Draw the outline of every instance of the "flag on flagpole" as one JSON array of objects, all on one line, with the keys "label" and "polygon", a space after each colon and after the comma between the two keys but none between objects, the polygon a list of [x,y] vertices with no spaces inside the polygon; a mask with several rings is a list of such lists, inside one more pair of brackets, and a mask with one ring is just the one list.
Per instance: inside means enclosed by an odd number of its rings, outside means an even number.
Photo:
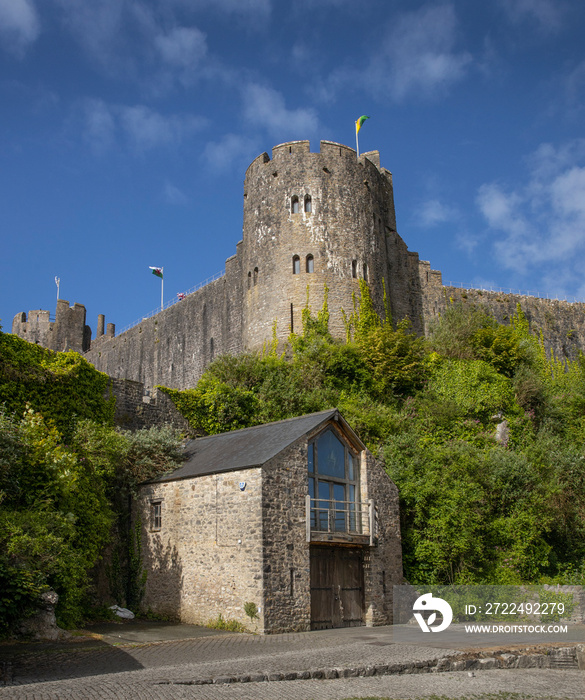
[{"label": "flag on flagpole", "polygon": [[163,268],[159,267],[148,266],[150,270],[151,269],[153,274],[158,277],[162,279],[163,277]]},{"label": "flag on flagpole", "polygon": [[369,116],[363,115],[355,122],[356,128],[356,135],[358,134],[362,126],[366,120],[370,118]]}]

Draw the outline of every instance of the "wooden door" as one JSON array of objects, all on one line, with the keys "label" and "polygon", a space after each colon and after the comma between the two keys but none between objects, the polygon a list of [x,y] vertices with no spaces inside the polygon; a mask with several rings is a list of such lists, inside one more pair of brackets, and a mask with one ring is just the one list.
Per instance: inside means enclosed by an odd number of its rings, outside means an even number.
[{"label": "wooden door", "polygon": [[311,547],[311,629],[323,629],[364,625],[364,596],[363,557],[362,550],[357,548],[327,547]]}]

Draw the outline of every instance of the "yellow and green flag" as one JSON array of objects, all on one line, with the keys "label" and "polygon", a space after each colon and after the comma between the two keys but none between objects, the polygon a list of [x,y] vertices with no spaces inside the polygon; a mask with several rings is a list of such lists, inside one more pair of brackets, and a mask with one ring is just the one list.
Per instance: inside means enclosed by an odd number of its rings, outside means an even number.
[{"label": "yellow and green flag", "polygon": [[362,126],[366,120],[370,118],[369,116],[363,115],[355,122],[356,126],[356,137],[359,132]]}]

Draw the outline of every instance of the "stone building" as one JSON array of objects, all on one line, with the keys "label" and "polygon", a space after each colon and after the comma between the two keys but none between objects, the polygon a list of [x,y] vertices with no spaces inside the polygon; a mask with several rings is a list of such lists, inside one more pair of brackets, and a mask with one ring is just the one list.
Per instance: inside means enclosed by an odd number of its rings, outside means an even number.
[{"label": "stone building", "polygon": [[181,389],[194,387],[207,365],[219,354],[236,354],[260,348],[275,332],[280,342],[301,328],[301,312],[308,302],[313,311],[320,310],[327,287],[331,332],[335,337],[345,338],[344,314],[351,313],[361,277],[367,281],[376,311],[385,314],[385,299],[395,321],[408,318],[417,334],[427,332],[431,321],[453,301],[482,303],[501,321],[509,320],[520,304],[534,327],[542,330],[546,345],[560,356],[576,356],[578,349],[585,350],[585,304],[442,286],[442,275],[410,250],[397,232],[392,174],[381,165],[377,150],[357,156],[353,148],[321,140],[319,152],[311,152],[308,140],[281,144],[255,158],[246,171],[243,195],[243,239],[236,244],[236,253],[226,260],[225,273],[180,301],[117,336],[111,323],[104,334],[104,317],[99,315],[97,336],[90,344],[83,305],[59,301],[55,323],[51,323],[47,311],[33,311],[16,315],[11,332],[56,350],[77,349],[98,369],[114,377],[143,383],[148,389],[160,385]]},{"label": "stone building", "polygon": [[[188,444],[186,463],[175,472],[141,486],[136,505],[142,521],[142,549],[147,575],[144,608],[191,623],[205,623],[221,615],[224,620],[233,619],[263,634],[347,626],[389,624],[392,620],[392,585],[403,583],[397,488],[336,409],[195,440]],[[252,622],[244,610],[246,603],[254,603],[259,614]]]}]

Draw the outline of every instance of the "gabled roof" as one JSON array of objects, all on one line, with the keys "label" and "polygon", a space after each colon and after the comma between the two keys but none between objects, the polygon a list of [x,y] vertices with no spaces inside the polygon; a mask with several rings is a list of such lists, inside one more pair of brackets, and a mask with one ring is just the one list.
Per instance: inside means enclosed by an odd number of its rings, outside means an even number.
[{"label": "gabled roof", "polygon": [[358,444],[363,448],[362,444],[335,408],[325,411],[257,426],[196,439],[188,442],[185,448],[186,460],[183,466],[171,473],[161,477],[155,481],[170,481],[215,473],[261,466],[303,436],[314,431],[332,419],[340,422]]}]

